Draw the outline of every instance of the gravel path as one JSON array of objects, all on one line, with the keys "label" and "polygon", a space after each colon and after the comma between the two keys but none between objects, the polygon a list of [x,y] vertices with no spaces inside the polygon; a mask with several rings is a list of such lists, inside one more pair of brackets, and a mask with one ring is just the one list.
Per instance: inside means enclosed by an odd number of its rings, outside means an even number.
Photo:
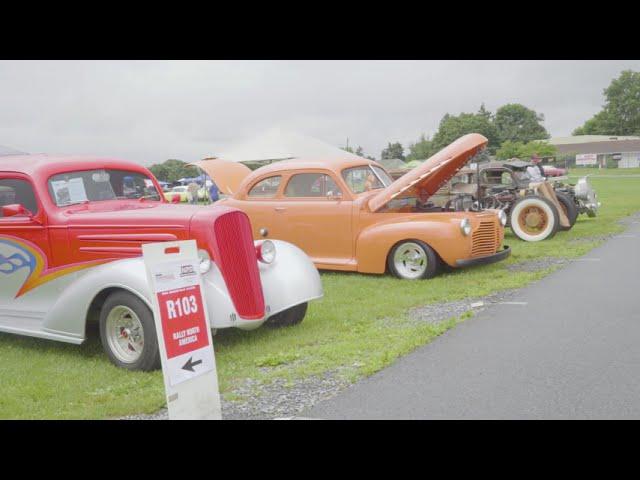
[{"label": "gravel path", "polygon": [[[329,372],[321,376],[314,376],[299,380],[289,386],[284,379],[277,379],[272,384],[262,385],[258,382],[248,379],[243,386],[234,390],[234,394],[248,399],[245,401],[230,401],[222,400],[222,412],[224,420],[240,420],[290,418],[311,407],[321,400],[330,399],[351,383],[339,377],[336,372]],[[168,420],[168,409],[164,408],[153,414],[142,414],[123,417],[122,420]]]}]

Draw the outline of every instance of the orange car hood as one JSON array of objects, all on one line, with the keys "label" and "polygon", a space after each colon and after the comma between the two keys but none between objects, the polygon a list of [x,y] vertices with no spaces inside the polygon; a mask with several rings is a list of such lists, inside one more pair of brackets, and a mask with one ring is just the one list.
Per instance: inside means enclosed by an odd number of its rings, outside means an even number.
[{"label": "orange car hood", "polygon": [[241,163],[227,161],[220,159],[204,159],[191,164],[203,169],[215,183],[221,193],[232,195],[237,192],[242,182],[251,172],[248,167]]},{"label": "orange car hood", "polygon": [[397,180],[371,198],[368,203],[370,210],[374,212],[380,209],[390,201],[406,193],[416,193],[421,190],[431,196],[461,168],[469,159],[486,146],[488,140],[483,135],[472,133],[461,137]]}]

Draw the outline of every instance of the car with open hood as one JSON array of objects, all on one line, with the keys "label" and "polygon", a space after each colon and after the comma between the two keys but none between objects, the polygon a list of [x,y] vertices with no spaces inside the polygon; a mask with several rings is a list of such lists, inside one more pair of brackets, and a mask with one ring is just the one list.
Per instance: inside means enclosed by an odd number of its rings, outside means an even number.
[{"label": "car with open hood", "polygon": [[473,168],[467,167],[462,169],[434,195],[434,203],[441,205],[464,201],[472,201],[481,208],[501,209],[507,214],[509,227],[519,239],[531,242],[544,240],[555,235],[557,231],[572,229],[580,213],[585,213],[590,217],[595,216],[599,205],[595,191],[586,177],[580,178],[575,185],[565,182],[566,177],[546,177],[547,171],[536,164],[518,159],[511,159],[507,161],[495,161],[476,164]]},{"label": "car with open hood", "polygon": [[90,323],[99,323],[101,341],[108,356],[116,365],[130,369],[148,370],[159,366],[158,346],[152,312],[152,294],[142,256],[142,244],[193,240],[197,242],[205,299],[212,328],[255,329],[266,322],[276,325],[291,325],[303,320],[309,301],[323,296],[319,273],[305,253],[290,243],[278,240],[254,241],[249,218],[242,211],[226,206],[202,207],[167,203],[157,181],[147,169],[133,163],[115,159],[37,155],[12,155],[0,157],[0,331],[78,344],[85,342]]},{"label": "car with open hood", "polygon": [[444,264],[454,268],[498,261],[510,255],[510,248],[502,246],[506,218],[500,210],[469,211],[470,205],[446,209],[430,203],[430,196],[471,158],[487,145],[487,139],[480,134],[469,134],[459,139],[395,182],[378,162],[362,158],[331,158],[281,161],[259,168],[253,172],[243,165],[218,159],[203,160],[197,163],[229,197],[217,203],[243,210],[251,219],[254,238],[282,239],[298,246],[310,256],[318,268],[381,274],[388,271],[403,279],[432,278]]}]

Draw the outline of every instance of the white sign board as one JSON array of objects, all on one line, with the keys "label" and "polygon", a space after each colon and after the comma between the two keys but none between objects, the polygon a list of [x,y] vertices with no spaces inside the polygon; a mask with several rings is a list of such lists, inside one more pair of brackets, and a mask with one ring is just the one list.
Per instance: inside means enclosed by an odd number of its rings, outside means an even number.
[{"label": "white sign board", "polygon": [[221,419],[221,410],[217,376],[210,324],[203,293],[196,242],[192,240],[188,241],[146,244],[142,246],[143,256],[152,293],[155,322],[163,371],[170,419]]},{"label": "white sign board", "polygon": [[597,165],[597,154],[579,154],[577,155],[576,156],[576,165],[579,166],[593,165]]}]

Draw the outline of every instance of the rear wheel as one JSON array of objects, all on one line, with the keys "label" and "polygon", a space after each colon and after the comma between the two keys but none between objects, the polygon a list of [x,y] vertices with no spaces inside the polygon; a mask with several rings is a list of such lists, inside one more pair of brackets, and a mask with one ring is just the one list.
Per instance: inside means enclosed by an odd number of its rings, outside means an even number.
[{"label": "rear wheel", "polygon": [[306,315],[308,304],[305,302],[278,313],[268,318],[265,325],[275,328],[295,325],[301,323]]},{"label": "rear wheel", "polygon": [[509,214],[510,224],[512,230],[515,235],[522,240],[531,242],[544,240],[553,237],[558,230],[559,224],[559,218],[557,208],[548,200],[538,196],[527,196],[516,201],[513,205]]},{"label": "rear wheel", "polygon": [[100,315],[100,336],[103,347],[111,362],[117,366],[131,370],[140,370],[147,371],[156,369],[160,367],[159,351],[153,314],[144,302],[136,296],[128,292],[119,291],[111,294],[104,303]]},{"label": "rear wheel", "polygon": [[560,225],[559,228],[561,230],[569,230],[572,228],[576,221],[579,213],[576,205],[572,198],[568,195],[560,192],[556,192],[556,196],[567,217],[569,221],[569,227],[564,227]]},{"label": "rear wheel", "polygon": [[398,278],[411,280],[432,278],[437,274],[439,265],[438,257],[432,248],[423,242],[418,240],[409,240],[398,243],[391,251],[387,260],[389,271]]}]

